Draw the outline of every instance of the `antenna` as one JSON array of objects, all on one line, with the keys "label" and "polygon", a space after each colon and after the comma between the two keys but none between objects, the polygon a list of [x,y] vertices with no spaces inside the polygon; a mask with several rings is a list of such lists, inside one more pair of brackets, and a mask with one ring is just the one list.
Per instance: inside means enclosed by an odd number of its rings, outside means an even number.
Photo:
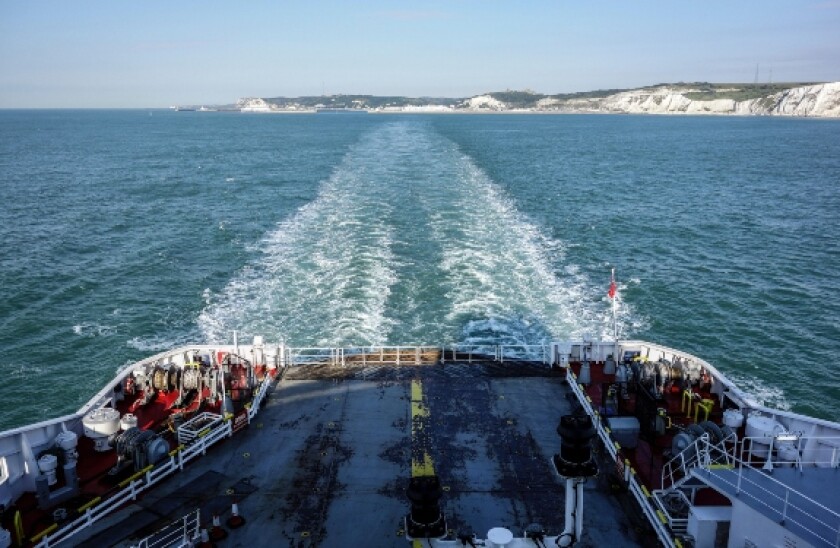
[{"label": "antenna", "polygon": [[758,84],[759,72],[759,65],[757,62],[756,65],[754,79],[754,84]]}]

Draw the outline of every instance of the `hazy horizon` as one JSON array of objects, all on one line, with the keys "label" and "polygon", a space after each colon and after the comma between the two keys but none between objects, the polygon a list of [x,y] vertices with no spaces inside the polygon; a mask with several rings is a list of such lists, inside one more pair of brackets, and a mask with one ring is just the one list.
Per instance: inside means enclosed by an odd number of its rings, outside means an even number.
[{"label": "hazy horizon", "polygon": [[163,108],[176,104],[231,104],[241,97],[292,97],[346,94],[421,97],[468,97],[494,91],[530,89],[548,95],[605,89],[630,89],[662,83],[691,82],[742,83],[840,81],[840,0],[810,0],[794,4],[782,1],[690,4],[648,0],[635,3],[531,1],[507,5],[466,0],[455,3],[429,1],[414,9],[381,0],[358,5],[322,0],[304,4],[257,2],[246,5],[208,4],[193,0],[172,4],[156,0],[134,5],[97,0],[77,5],[54,0],[30,3],[0,0],[0,108]]}]

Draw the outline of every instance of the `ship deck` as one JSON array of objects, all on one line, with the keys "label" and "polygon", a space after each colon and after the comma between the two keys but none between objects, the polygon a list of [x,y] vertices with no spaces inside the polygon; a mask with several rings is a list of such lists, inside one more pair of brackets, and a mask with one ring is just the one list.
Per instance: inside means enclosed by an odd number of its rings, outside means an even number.
[{"label": "ship deck", "polygon": [[[563,530],[564,482],[554,471],[550,458],[561,448],[556,429],[560,416],[572,412],[571,395],[562,374],[541,364],[482,362],[409,366],[299,366],[286,370],[249,428],[209,450],[208,454],[131,504],[74,537],[72,542],[92,546],[128,545],[198,507],[206,524],[215,513],[225,522],[235,501],[247,524],[230,532],[225,546],[405,546],[403,518],[410,508],[404,492],[413,473],[434,471],[444,488],[441,503],[449,531],[473,531],[482,539],[491,527],[505,526],[519,536],[527,525],[538,521],[552,535]],[[628,495],[611,490],[608,474],[602,472],[585,486],[583,546],[613,546],[618,538],[624,546],[651,544],[655,538]],[[431,460],[418,467],[418,454],[428,454]]]}]

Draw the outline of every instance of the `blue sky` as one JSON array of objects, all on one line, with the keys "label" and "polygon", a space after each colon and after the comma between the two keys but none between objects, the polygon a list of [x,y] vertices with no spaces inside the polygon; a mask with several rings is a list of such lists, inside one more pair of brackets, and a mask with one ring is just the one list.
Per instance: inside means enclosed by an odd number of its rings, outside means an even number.
[{"label": "blue sky", "polygon": [[288,96],[345,93],[422,96],[469,96],[489,91],[527,88],[544,93],[632,87],[678,81],[753,82],[758,63],[760,81],[790,81],[840,81],[840,0],[686,1],[628,1],[614,2],[451,0],[445,2],[400,0],[360,2],[314,0],[295,2],[158,1],[0,0],[0,107],[164,107],[174,104],[224,104],[245,96]]}]

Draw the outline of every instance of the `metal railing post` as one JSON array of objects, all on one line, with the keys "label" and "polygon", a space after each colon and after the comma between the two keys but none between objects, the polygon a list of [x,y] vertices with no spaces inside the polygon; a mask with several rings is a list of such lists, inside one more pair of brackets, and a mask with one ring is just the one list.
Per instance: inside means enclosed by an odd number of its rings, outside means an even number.
[{"label": "metal railing post", "polygon": [[786,519],[787,510],[788,504],[790,491],[788,488],[785,493],[785,498],[783,510],[782,515],[782,522],[783,524]]}]

